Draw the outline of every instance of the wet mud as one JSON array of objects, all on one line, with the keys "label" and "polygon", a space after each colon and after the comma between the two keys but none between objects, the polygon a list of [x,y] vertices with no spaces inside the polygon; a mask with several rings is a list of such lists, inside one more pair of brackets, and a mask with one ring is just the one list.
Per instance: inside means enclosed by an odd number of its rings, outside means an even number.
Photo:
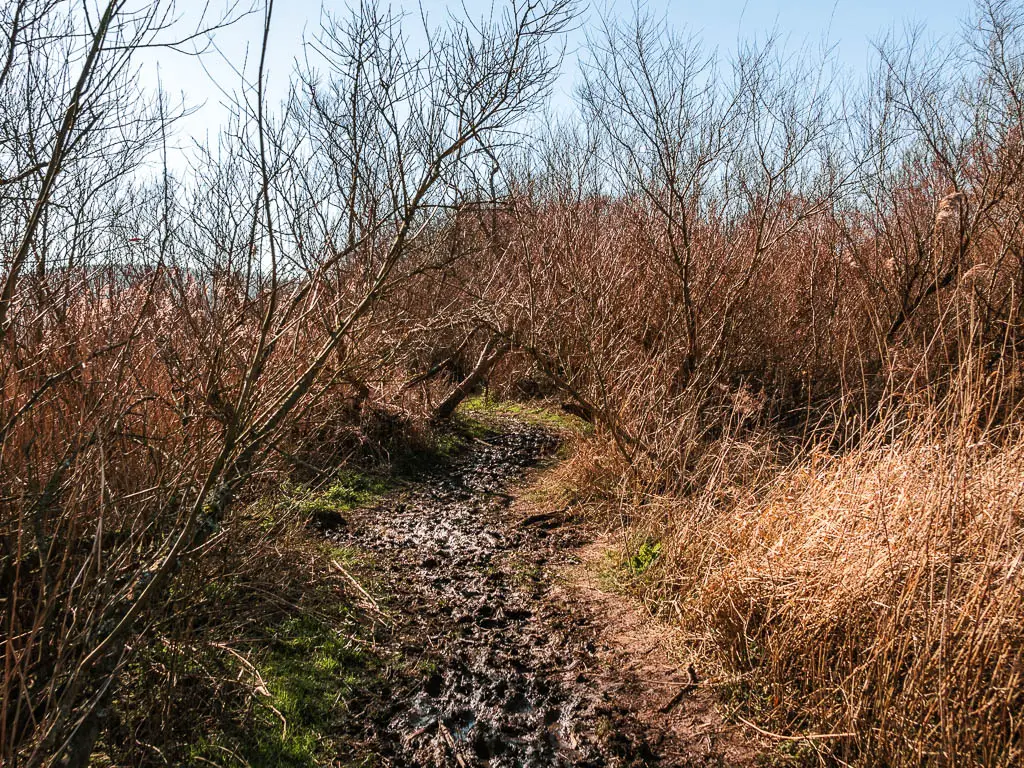
[{"label": "wet mud", "polygon": [[512,767],[681,765],[667,758],[665,735],[652,733],[615,694],[622,681],[610,686],[602,662],[599,636],[586,612],[553,586],[551,564],[581,541],[582,532],[561,513],[526,515],[511,505],[530,468],[551,460],[559,439],[540,428],[511,422],[500,433],[482,440],[452,464],[429,471],[408,489],[358,513],[336,538],[369,554],[366,573],[385,597],[377,630],[379,645],[397,661],[378,689],[370,693],[361,717],[364,743],[383,766],[475,766]]}]

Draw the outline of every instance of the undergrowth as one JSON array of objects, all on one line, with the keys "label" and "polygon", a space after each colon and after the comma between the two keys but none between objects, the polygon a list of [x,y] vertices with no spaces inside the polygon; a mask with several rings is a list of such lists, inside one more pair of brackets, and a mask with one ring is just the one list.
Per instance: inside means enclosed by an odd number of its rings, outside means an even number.
[{"label": "undergrowth", "polygon": [[[371,649],[367,620],[355,606],[359,599],[340,569],[346,569],[372,590],[372,580],[362,573],[371,569],[363,553],[327,540],[307,523],[370,504],[396,486],[388,475],[344,468],[315,487],[285,487],[278,498],[258,500],[238,510],[222,531],[223,543],[204,568],[183,573],[175,581],[165,617],[153,627],[151,640],[132,660],[112,707],[114,711],[93,761],[100,765],[214,765],[226,768],[311,768],[322,765],[369,766],[374,763],[351,738],[361,727],[355,718],[368,691],[376,689],[386,662]],[[177,620],[176,605],[189,605],[192,620],[184,623]]]},{"label": "undergrowth", "polygon": [[348,701],[372,680],[375,661],[350,639],[322,621],[306,614],[286,619],[272,629],[264,650],[258,654],[253,666],[261,681],[250,711],[238,730],[203,739],[191,748],[190,759],[223,760],[223,746],[238,753],[244,762],[238,764],[303,768],[332,762],[343,748],[337,741],[338,725],[345,719]]},{"label": "undergrowth", "polygon": [[675,618],[706,669],[722,671],[710,680],[729,696],[731,709],[781,736],[765,758],[780,765],[809,764],[1014,766],[1024,760],[1024,725],[1016,714],[1024,707],[1024,592],[1020,566],[1024,544],[1024,463],[1017,421],[993,426],[983,418],[985,403],[979,384],[966,369],[949,393],[929,400],[907,397],[844,450],[834,451],[815,440],[794,457],[759,437],[722,436],[706,447],[707,466],[697,465],[686,487],[642,493],[642,466],[606,486],[609,493],[589,505],[594,514],[622,531],[622,550],[611,553],[613,587],[637,593],[654,613]]}]

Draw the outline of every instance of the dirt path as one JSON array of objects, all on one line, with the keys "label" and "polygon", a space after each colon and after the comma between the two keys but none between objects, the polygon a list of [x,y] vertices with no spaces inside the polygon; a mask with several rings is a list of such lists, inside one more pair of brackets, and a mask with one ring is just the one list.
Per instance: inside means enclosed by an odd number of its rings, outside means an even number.
[{"label": "dirt path", "polygon": [[527,514],[514,501],[528,470],[552,457],[559,440],[540,428],[510,422],[495,436],[480,441],[455,464],[431,471],[409,490],[359,513],[341,540],[372,554],[373,565],[366,572],[387,597],[377,639],[397,662],[383,684],[365,703],[366,742],[384,766],[484,766],[503,767],[731,765],[729,745],[720,745],[704,701],[696,721],[713,727],[700,733],[681,733],[656,712],[658,702],[674,702],[671,710],[686,713],[690,707],[687,673],[668,668],[653,682],[650,667],[625,661],[633,649],[609,639],[606,605],[554,579],[590,539],[583,528],[559,513]]}]

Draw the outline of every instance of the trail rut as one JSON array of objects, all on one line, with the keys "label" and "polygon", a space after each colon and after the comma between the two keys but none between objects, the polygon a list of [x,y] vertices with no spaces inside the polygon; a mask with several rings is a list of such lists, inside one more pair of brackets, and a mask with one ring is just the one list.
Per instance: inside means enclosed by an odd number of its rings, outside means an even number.
[{"label": "trail rut", "polygon": [[428,471],[410,488],[356,514],[337,539],[371,554],[373,581],[386,595],[387,620],[378,625],[378,641],[398,660],[389,679],[368,696],[363,717],[365,741],[385,766],[491,766],[498,768],[724,765],[723,754],[709,742],[698,750],[639,716],[635,693],[645,682],[616,667],[618,660],[602,640],[592,609],[555,585],[552,576],[565,553],[588,541],[585,529],[556,511],[523,516],[512,503],[529,469],[552,459],[559,438],[538,427],[509,421],[496,435],[480,440],[454,463]]}]

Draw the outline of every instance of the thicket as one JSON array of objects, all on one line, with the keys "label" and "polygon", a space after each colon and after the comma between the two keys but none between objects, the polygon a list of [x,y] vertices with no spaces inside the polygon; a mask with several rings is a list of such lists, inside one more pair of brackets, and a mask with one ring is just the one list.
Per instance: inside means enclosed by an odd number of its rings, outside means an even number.
[{"label": "thicket", "polygon": [[492,19],[433,28],[420,48],[407,38],[409,20],[369,5],[324,20],[283,106],[268,108],[263,87],[267,36],[230,125],[179,179],[164,159],[175,118],[166,98],[138,91],[133,60],[139,51],[203,38],[219,20],[185,35],[161,4],[70,8],[44,0],[22,0],[0,11],[7,38],[0,78],[0,345],[0,600],[3,606],[0,754],[13,765],[84,764],[93,748],[123,668],[174,633],[165,611],[172,589],[197,568],[216,582],[215,554],[254,537],[235,509],[297,474],[329,472],[358,450],[380,451],[411,425],[445,417],[481,385],[512,398],[556,394],[597,428],[575,461],[589,495],[653,552],[637,587],[703,641],[767,729],[807,734],[821,756],[860,764],[1019,765],[1023,748],[1024,602],[1020,436],[1024,202],[1024,7],[1001,0],[979,2],[961,38],[936,43],[915,32],[881,41],[871,74],[851,81],[824,52],[792,57],[772,38],[750,42],[728,60],[646,16],[594,26],[583,55],[577,115],[536,120],[560,63],[554,44],[579,9],[562,2],[511,5]]}]

